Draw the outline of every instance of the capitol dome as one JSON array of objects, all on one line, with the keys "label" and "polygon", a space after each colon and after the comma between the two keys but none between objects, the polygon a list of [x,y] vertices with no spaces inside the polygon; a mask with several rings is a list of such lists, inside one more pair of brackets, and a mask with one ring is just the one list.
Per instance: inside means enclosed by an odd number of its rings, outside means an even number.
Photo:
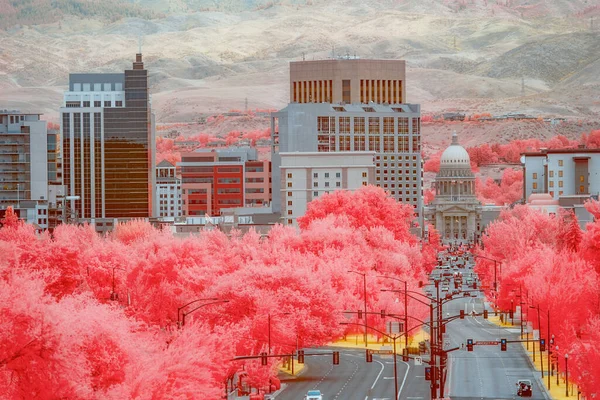
[{"label": "capitol dome", "polygon": [[455,131],[452,136],[452,143],[443,153],[440,160],[440,169],[449,168],[467,168],[470,170],[471,167],[470,162],[470,158],[468,152],[458,142],[458,137]]}]

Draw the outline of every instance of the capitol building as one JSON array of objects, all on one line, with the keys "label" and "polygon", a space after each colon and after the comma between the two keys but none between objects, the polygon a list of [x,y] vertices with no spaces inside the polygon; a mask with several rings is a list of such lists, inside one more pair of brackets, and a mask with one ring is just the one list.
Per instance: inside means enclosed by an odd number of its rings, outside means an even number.
[{"label": "capitol building", "polygon": [[425,207],[425,216],[439,233],[443,242],[448,243],[470,243],[478,241],[482,227],[481,221],[482,207],[475,194],[475,177],[471,169],[469,153],[458,143],[458,137],[455,131],[452,137],[452,143],[443,153],[441,157],[440,168],[433,185],[435,192],[435,199]]}]

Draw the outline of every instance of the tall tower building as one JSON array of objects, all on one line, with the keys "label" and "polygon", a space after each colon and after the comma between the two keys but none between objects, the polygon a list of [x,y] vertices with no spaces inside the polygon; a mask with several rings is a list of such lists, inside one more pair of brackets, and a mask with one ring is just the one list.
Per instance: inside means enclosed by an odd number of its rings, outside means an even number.
[{"label": "tall tower building", "polygon": [[[273,211],[287,214],[286,208],[289,182],[281,174],[282,154],[293,153],[319,153],[324,157],[328,154],[344,152],[373,152],[374,179],[369,182],[382,188],[398,201],[412,205],[415,210],[415,216],[422,222],[422,186],[423,172],[422,167],[420,105],[405,103],[405,62],[401,60],[366,60],[343,58],[343,59],[294,62],[290,63],[290,102],[287,107],[271,115],[273,179]],[[351,167],[340,164],[340,168]]]},{"label": "tall tower building", "polygon": [[146,218],[154,215],[153,203],[155,186],[155,137],[148,86],[148,72],[144,67],[141,54],[137,54],[131,70],[113,74],[70,74],[69,89],[64,95],[64,103],[61,109],[61,122],[63,161],[63,178],[69,207],[78,219],[93,220],[100,218]]}]

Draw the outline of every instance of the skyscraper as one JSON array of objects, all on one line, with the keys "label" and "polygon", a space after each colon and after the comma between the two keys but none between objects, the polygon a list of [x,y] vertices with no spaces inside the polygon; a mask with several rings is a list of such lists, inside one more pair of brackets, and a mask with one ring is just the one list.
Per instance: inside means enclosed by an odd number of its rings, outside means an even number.
[{"label": "skyscraper", "polygon": [[141,54],[137,54],[132,69],[116,74],[70,74],[69,89],[64,96],[64,104],[61,110],[61,122],[63,161],[63,176],[66,194],[71,197],[68,204],[78,219],[91,220],[102,218],[145,218],[153,216],[153,193],[155,189],[155,139],[148,86],[148,71],[144,69]]}]

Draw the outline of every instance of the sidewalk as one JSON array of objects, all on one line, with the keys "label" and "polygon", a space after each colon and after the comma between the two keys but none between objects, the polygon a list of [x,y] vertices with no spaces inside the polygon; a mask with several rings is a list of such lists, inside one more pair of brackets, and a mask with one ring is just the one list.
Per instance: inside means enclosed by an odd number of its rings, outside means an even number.
[{"label": "sidewalk", "polygon": [[[331,347],[337,347],[350,348],[365,349],[364,334],[355,334],[351,335],[347,335],[345,340],[342,338],[327,345]],[[367,335],[367,348],[372,350],[391,349],[393,348],[393,342],[391,339],[383,338],[373,335]],[[418,347],[418,343],[429,339],[429,334],[423,330],[420,330],[411,337],[409,337],[409,347]],[[396,350],[398,354],[401,354],[405,343],[404,337],[401,337],[396,340]]]},{"label": "sidewalk", "polygon": [[[557,375],[556,370],[551,374],[550,381],[550,388],[548,388],[548,351],[544,352],[540,358],[539,344],[530,339],[529,345],[525,342],[521,344],[529,358],[534,370],[537,371],[536,378],[542,385],[549,395],[551,399],[558,400],[564,400],[577,398],[578,389],[576,384],[569,383],[569,396],[566,395],[565,379],[564,374]],[[517,319],[514,320],[514,326],[510,321],[501,323],[500,316],[490,316],[488,319],[491,323],[504,328],[520,329],[520,321]],[[544,376],[542,380],[541,373],[542,367],[544,371]],[[535,364],[533,360],[534,349],[535,351]],[[552,370],[552,359],[550,363]],[[543,368],[541,364],[543,362]]]}]

